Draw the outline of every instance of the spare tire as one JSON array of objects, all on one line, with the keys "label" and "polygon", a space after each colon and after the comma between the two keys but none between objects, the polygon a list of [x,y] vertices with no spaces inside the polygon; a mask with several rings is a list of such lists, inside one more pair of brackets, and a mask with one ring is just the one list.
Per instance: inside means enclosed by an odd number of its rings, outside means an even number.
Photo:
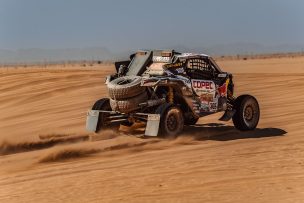
[{"label": "spare tire", "polygon": [[145,87],[141,86],[141,82],[142,78],[139,76],[123,76],[125,77],[120,77],[116,79],[115,79],[108,83],[108,88],[109,96],[111,99],[118,100],[122,100],[136,96],[144,92],[145,91]]},{"label": "spare tire", "polygon": [[139,104],[144,102],[147,101],[148,97],[146,92],[143,93],[137,96],[130,98],[129,98],[126,100],[116,100],[110,99],[110,105],[113,111],[117,111],[123,113],[129,113],[140,108],[139,105]]}]

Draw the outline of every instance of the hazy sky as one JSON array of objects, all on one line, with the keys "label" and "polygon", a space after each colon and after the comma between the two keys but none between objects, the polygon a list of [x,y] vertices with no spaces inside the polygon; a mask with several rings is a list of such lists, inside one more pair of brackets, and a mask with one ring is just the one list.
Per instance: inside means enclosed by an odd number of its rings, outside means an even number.
[{"label": "hazy sky", "polygon": [[177,46],[196,47],[235,43],[256,43],[264,45],[299,44],[304,44],[304,0],[298,0],[190,0],[186,1],[176,0],[101,0],[0,0],[0,49],[41,48],[72,48],[95,47],[105,47],[115,51],[120,51],[151,47],[151,48]]}]

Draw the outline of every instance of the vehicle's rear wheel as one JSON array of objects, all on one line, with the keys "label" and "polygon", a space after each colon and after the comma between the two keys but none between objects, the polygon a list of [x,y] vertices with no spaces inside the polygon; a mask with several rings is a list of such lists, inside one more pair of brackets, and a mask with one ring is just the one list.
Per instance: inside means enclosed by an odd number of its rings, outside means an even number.
[{"label": "vehicle's rear wheel", "polygon": [[[106,120],[109,115],[109,113],[104,112],[100,112],[99,115],[99,117],[97,125],[95,132],[97,133],[102,129],[111,129],[115,131],[117,131],[119,128],[119,124],[115,124],[109,125],[106,121]],[[112,111],[110,104],[110,102],[108,98],[103,98],[97,101],[96,101],[92,108],[92,110],[110,111]]]},{"label": "vehicle's rear wheel", "polygon": [[184,120],[183,115],[180,109],[176,106],[172,104],[166,103],[159,106],[156,111],[156,114],[160,114],[160,118],[159,135],[165,137],[176,137],[183,130],[184,124]]},{"label": "vehicle's rear wheel", "polygon": [[255,129],[258,124],[260,115],[260,111],[258,102],[257,101],[253,96],[247,95],[242,95],[236,99],[234,106],[234,108],[236,111],[232,119],[233,119],[234,126],[238,129],[242,131],[252,130]]}]

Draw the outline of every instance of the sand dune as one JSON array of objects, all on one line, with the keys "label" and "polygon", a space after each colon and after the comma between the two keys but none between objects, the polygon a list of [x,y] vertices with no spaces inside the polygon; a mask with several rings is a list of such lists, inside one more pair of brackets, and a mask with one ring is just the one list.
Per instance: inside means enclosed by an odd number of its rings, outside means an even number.
[{"label": "sand dune", "polygon": [[0,202],[156,202],[304,202],[304,110],[303,106],[304,100],[304,57],[284,58],[266,59],[219,61],[224,70],[234,72],[237,95],[248,93],[255,95],[260,103],[261,109],[261,120],[257,130],[250,132],[240,132],[233,128],[232,122],[224,123],[217,120],[221,114],[201,118],[196,126],[186,127],[183,134],[175,140],[155,138],[145,139],[130,135],[126,132],[115,133],[109,130],[94,136],[84,131],[86,112],[98,98],[106,96],[104,83],[105,76],[114,71],[113,66],[33,68],[18,68],[0,69]]}]

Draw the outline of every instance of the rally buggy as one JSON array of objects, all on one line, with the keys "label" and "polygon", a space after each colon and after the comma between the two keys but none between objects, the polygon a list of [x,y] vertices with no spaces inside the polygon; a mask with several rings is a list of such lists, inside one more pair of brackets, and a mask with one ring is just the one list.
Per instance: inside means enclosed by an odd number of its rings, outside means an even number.
[{"label": "rally buggy", "polygon": [[115,63],[116,73],[107,77],[105,82],[107,86],[109,98],[103,98],[97,101],[87,113],[87,130],[96,132],[108,128],[119,128],[120,125],[131,126],[136,123],[146,123],[145,135],[150,136],[174,136],[180,133],[183,129],[184,125],[194,125],[200,117],[223,111],[224,115],[218,120],[224,121],[233,120],[234,126],[238,129],[243,131],[255,129],[258,123],[260,114],[258,102],[253,96],[247,95],[242,95],[236,98],[234,96],[234,86],[232,73],[223,72],[210,56],[202,54],[184,53],[179,53],[172,50],[146,50],[139,51],[130,56],[130,60],[117,62]]}]

